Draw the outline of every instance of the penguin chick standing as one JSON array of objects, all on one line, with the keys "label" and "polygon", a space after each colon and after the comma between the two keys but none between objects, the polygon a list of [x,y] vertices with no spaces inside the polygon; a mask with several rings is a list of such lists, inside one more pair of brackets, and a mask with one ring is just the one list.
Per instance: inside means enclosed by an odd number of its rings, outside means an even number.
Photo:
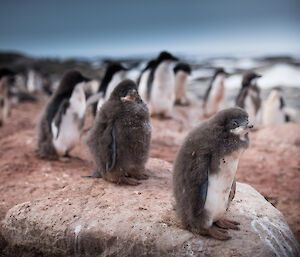
[{"label": "penguin chick standing", "polygon": [[58,157],[68,157],[69,151],[78,143],[84,123],[86,107],[86,101],[83,87],[85,83],[89,81],[89,79],[85,78],[79,71],[68,71],[63,77],[57,89],[49,101],[41,116],[37,129],[38,134],[37,151],[40,157],[45,158],[55,159]]},{"label": "penguin chick standing", "polygon": [[224,86],[224,82],[226,74],[223,68],[218,68],[215,72],[213,77],[208,88],[207,89],[204,97],[203,106],[203,112],[205,117],[209,117],[219,111],[222,105],[224,98],[224,93],[225,89]]},{"label": "penguin chick standing", "polygon": [[249,72],[244,75],[242,82],[242,88],[241,88],[237,98],[236,99],[236,106],[240,107],[246,110],[249,116],[249,120],[253,125],[260,123],[261,115],[261,103],[260,90],[258,86],[257,85],[256,80],[262,76],[253,72]]},{"label": "penguin chick standing", "polygon": [[145,68],[141,71],[140,75],[137,80],[137,84],[139,93],[143,101],[147,102],[147,91],[148,81],[151,71],[155,66],[156,64],[156,60],[154,59],[148,62]]},{"label": "penguin chick standing", "polygon": [[102,93],[103,97],[99,99],[98,103],[93,105],[93,113],[95,117],[97,110],[99,110],[105,101],[109,98],[111,93],[114,89],[125,77],[125,71],[128,70],[119,63],[111,63],[107,68],[104,76],[98,89],[98,93]]},{"label": "penguin chick standing", "polygon": [[156,64],[152,69],[149,75],[147,86],[147,102],[149,103],[150,115],[157,115],[163,117],[170,118],[171,116],[175,98],[175,77],[173,69],[173,63],[179,60],[169,53],[164,51],[160,53],[160,54],[156,60]]},{"label": "penguin chick standing", "polygon": [[2,126],[4,122],[5,123],[7,119],[10,114],[11,105],[10,88],[13,85],[14,81],[15,72],[7,68],[1,68],[0,71],[0,126]]},{"label": "penguin chick standing", "polygon": [[263,121],[263,125],[268,126],[273,125],[277,125],[282,124],[288,121],[289,121],[289,116],[284,112],[285,104],[283,98],[281,95],[281,89],[278,88],[274,88],[270,93],[264,105],[263,111],[263,115],[262,119]]},{"label": "penguin chick standing", "polygon": [[248,121],[248,116],[244,109],[236,107],[223,110],[219,112],[208,120],[202,123],[188,134],[176,157],[173,170],[173,187],[176,204],[176,211],[184,226],[193,232],[205,235],[209,235],[220,240],[226,240],[230,238],[225,229],[238,229],[238,223],[231,221],[222,218],[234,196],[235,186],[235,176],[240,156],[249,145],[248,133],[249,129],[253,127]]},{"label": "penguin chick standing", "polygon": [[96,170],[92,177],[101,177],[111,182],[133,185],[139,184],[138,180],[149,178],[144,172],[145,164],[149,155],[151,135],[151,126],[149,122],[149,114],[147,106],[140,97],[137,91],[136,84],[130,80],[124,80],[115,88],[107,102],[102,106],[95,119],[87,138],[87,144],[96,165]]},{"label": "penguin chick standing", "polygon": [[191,73],[191,67],[187,64],[183,63],[179,63],[175,66],[174,70],[175,76],[175,104],[182,105],[189,105],[189,101],[186,95],[187,79],[188,77]]}]

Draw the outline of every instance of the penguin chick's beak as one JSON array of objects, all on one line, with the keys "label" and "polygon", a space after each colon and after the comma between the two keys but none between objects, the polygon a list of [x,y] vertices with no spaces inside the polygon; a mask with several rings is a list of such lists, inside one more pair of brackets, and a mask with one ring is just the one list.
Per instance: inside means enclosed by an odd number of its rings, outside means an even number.
[{"label": "penguin chick's beak", "polygon": [[231,132],[232,133],[241,136],[239,137],[244,137],[253,127],[253,125],[246,120],[246,121],[243,122],[238,125],[240,126],[230,130]]},{"label": "penguin chick's beak", "polygon": [[254,127],[253,124],[252,124],[247,120],[246,120],[240,124],[240,128],[241,127],[245,130],[249,130],[253,128]]},{"label": "penguin chick's beak", "polygon": [[247,128],[249,129],[253,129],[254,126],[252,125],[254,124],[248,123]]},{"label": "penguin chick's beak", "polygon": [[121,99],[123,102],[127,101],[134,102],[136,99],[137,92],[136,89],[131,89],[127,92],[127,94],[125,97],[121,97]]}]

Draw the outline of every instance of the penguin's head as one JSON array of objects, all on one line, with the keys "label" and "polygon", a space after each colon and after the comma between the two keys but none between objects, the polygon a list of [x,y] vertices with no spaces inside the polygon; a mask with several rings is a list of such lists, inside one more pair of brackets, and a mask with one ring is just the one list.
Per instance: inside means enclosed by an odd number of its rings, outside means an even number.
[{"label": "penguin's head", "polygon": [[137,87],[134,81],[127,79],[118,84],[118,85],[113,91],[110,97],[110,99],[122,101],[120,102],[142,102],[142,101],[138,93]]},{"label": "penguin's head", "polygon": [[215,116],[218,121],[219,125],[223,127],[224,131],[238,136],[242,139],[249,131],[249,130],[253,128],[253,124],[249,123],[248,116],[247,112],[243,109],[238,107],[232,107],[234,108],[229,108],[221,111],[216,114]]},{"label": "penguin's head", "polygon": [[83,76],[79,71],[75,70],[72,70],[65,73],[56,92],[57,95],[61,94],[70,93],[71,93],[76,86],[77,85],[82,83],[82,85],[83,85],[91,80],[90,79],[86,77]]},{"label": "penguin's head", "polygon": [[262,76],[254,72],[249,72],[247,73],[243,76],[242,85],[243,88],[246,87],[250,86],[251,84],[254,85],[256,84],[256,80],[261,77],[262,77]]},{"label": "penguin's head", "polygon": [[165,61],[172,62],[177,62],[178,60],[179,59],[168,52],[166,51],[162,51],[157,58],[156,63],[157,61],[157,65],[158,64]]},{"label": "penguin's head", "polygon": [[0,68],[0,81],[3,77],[7,77],[8,78],[8,82],[11,84],[14,83],[15,79],[15,77],[16,73],[12,70],[8,68],[3,67],[5,68]]},{"label": "penguin's head", "polygon": [[215,79],[217,76],[222,76],[224,78],[229,74],[222,68],[217,68],[215,71],[213,78]]},{"label": "penguin's head", "polygon": [[118,62],[114,62],[109,64],[106,70],[106,74],[110,77],[111,77],[115,74],[120,72],[123,77],[125,76],[125,73],[128,69],[123,66],[119,63]]},{"label": "penguin's head", "polygon": [[155,67],[156,63],[156,59],[151,59],[153,60],[150,60],[142,71],[145,71],[149,69],[153,69]]},{"label": "penguin's head", "polygon": [[185,63],[178,63],[174,68],[174,72],[175,74],[180,71],[182,71],[188,74],[191,74],[191,69],[190,65],[189,65]]}]

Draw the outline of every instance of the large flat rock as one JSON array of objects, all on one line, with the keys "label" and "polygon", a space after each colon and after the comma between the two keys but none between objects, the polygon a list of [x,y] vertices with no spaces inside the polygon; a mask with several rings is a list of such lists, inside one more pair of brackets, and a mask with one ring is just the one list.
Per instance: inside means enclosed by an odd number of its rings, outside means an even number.
[{"label": "large flat rock", "polygon": [[300,249],[282,214],[269,203],[255,190],[249,185],[238,183],[236,196],[227,214],[228,217],[241,223],[241,231],[230,231],[231,240],[223,242],[193,234],[183,228],[180,223],[173,208],[174,200],[172,196],[171,183],[172,172],[170,163],[155,159],[150,159],[148,163],[150,179],[135,187],[114,185],[101,179],[85,179],[75,184],[68,185],[63,189],[52,193],[46,198],[20,204],[9,210],[1,226],[1,232],[8,245],[4,251],[12,253],[18,249],[32,254],[39,253],[47,256],[210,256],[300,256]]}]

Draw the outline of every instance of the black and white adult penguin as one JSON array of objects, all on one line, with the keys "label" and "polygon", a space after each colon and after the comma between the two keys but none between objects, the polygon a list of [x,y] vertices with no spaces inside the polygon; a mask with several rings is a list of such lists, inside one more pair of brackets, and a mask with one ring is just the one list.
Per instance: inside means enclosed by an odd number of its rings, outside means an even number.
[{"label": "black and white adult penguin", "polygon": [[145,68],[141,71],[140,75],[137,80],[137,85],[139,93],[143,101],[147,102],[147,96],[148,80],[152,69],[155,67],[156,63],[156,59],[151,59],[147,64]]},{"label": "black and white adult penguin", "polygon": [[236,222],[224,219],[223,216],[227,210],[235,192],[235,177],[239,159],[249,144],[248,131],[253,127],[248,121],[248,116],[245,110],[235,107],[220,111],[212,117],[202,123],[188,134],[178,152],[175,161],[173,169],[173,187],[176,204],[176,211],[184,226],[193,232],[205,235],[209,235],[217,239],[222,240],[230,239],[225,229],[238,229],[238,223]]},{"label": "black and white adult penguin", "polygon": [[282,124],[291,120],[291,116],[287,114],[285,108],[286,107],[285,102],[282,96],[282,89],[277,87],[272,89],[266,101],[265,102],[263,107],[262,120],[263,125],[267,126],[276,125]]},{"label": "black and white adult penguin", "polygon": [[104,76],[98,89],[98,93],[102,93],[104,95],[99,99],[98,103],[93,105],[93,113],[95,117],[97,110],[99,110],[105,101],[109,98],[111,93],[118,84],[125,79],[125,74],[127,69],[120,64],[121,63],[110,63],[107,68]]},{"label": "black and white adult penguin", "polygon": [[14,82],[14,78],[16,74],[14,71],[8,68],[0,68],[0,126],[1,126],[5,123],[7,119],[10,114],[11,106],[11,101],[10,88],[13,86]]},{"label": "black and white adult penguin", "polygon": [[139,179],[146,179],[149,177],[144,173],[146,162],[149,156],[151,137],[151,126],[149,120],[149,114],[147,106],[142,100],[139,95],[135,83],[131,80],[124,80],[115,88],[110,97],[104,104],[97,114],[89,133],[86,141],[96,166],[96,170],[92,177],[100,178],[101,177],[111,182],[124,184],[135,185],[139,184]]},{"label": "black and white adult penguin", "polygon": [[208,87],[204,96],[203,105],[203,113],[205,117],[209,117],[213,115],[221,109],[224,99],[224,95],[225,90],[224,83],[226,73],[223,68],[217,68],[215,72]]},{"label": "black and white adult penguin", "polygon": [[178,59],[169,53],[164,51],[159,54],[156,60],[156,62],[149,75],[147,86],[147,100],[151,116],[152,115],[157,115],[161,117],[170,118],[172,111],[175,99],[175,75],[173,69],[175,63]]},{"label": "black and white adult penguin", "polygon": [[191,73],[191,68],[188,64],[184,63],[179,63],[175,66],[174,70],[175,76],[175,104],[182,105],[188,105],[189,103],[189,99],[187,98],[186,91],[188,77]]},{"label": "black and white adult penguin", "polygon": [[37,127],[37,152],[41,158],[46,158],[55,159],[59,157],[68,157],[70,151],[79,141],[82,130],[84,124],[86,108],[86,101],[83,87],[85,83],[89,81],[89,79],[85,77],[79,72],[75,70],[73,70],[64,74],[64,75],[58,87],[49,101],[42,114]]},{"label": "black and white adult penguin", "polygon": [[242,85],[242,86],[238,95],[236,99],[236,106],[240,107],[246,110],[249,116],[249,120],[253,125],[257,125],[262,122],[261,121],[261,107],[262,101],[260,95],[260,89],[257,85],[257,79],[261,77],[261,75],[259,75],[254,72],[248,72],[243,76]]}]

